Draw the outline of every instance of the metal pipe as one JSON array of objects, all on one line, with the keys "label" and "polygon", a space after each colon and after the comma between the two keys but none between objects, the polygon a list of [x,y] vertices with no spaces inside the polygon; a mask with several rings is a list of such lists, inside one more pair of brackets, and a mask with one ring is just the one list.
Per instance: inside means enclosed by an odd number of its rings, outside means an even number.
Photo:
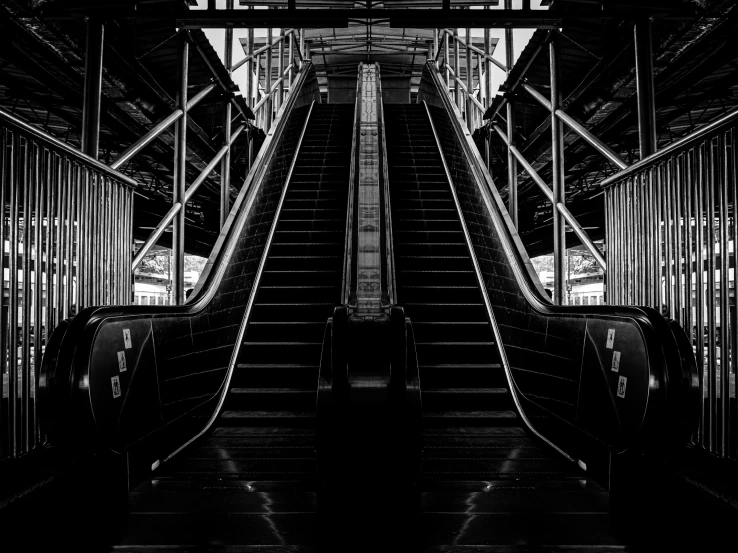
[{"label": "metal pipe", "polygon": [[17,264],[18,256],[19,202],[20,156],[21,142],[18,134],[13,132],[11,151],[9,207],[9,259],[8,263],[9,275],[8,320],[9,327],[8,336],[8,364],[7,368],[8,380],[8,448],[10,457],[16,457],[18,440],[17,429],[15,422],[17,411],[17,396],[18,360],[17,356],[18,304],[18,269]]},{"label": "metal pipe", "polygon": [[[2,257],[0,257],[0,267],[4,271],[5,243],[8,238],[4,222],[7,205],[6,190],[11,193],[9,183],[13,183],[12,160],[14,154],[12,148],[14,144],[13,133],[7,128],[0,126],[0,213],[3,214],[0,229],[0,240]],[[10,347],[10,344],[6,344],[6,330],[0,327],[0,375],[12,373],[6,367],[6,347]],[[0,408],[0,431],[4,435],[0,437],[0,454],[6,446],[4,437],[6,430],[11,422],[10,411]],[[6,321],[2,303],[0,306],[0,313],[3,321]]]},{"label": "metal pipe", "polygon": [[715,190],[717,183],[717,176],[715,172],[715,158],[712,141],[708,141],[706,145],[706,167],[707,173],[706,178],[706,221],[705,238],[707,242],[707,285],[708,307],[707,311],[708,333],[708,393],[707,444],[708,449],[713,451],[717,442],[718,431],[718,421],[716,416],[717,404],[716,392],[717,388],[717,375],[716,350],[717,346],[716,325],[716,293],[715,270],[715,243],[714,236],[715,220],[714,216],[715,196]]},{"label": "metal pipe", "polygon": [[274,110],[278,112],[284,100],[284,79],[283,79],[285,70],[284,67],[284,30],[283,27],[280,31],[280,41],[278,47],[278,74],[280,77],[276,105]]},{"label": "metal pipe", "polygon": [[730,399],[730,385],[731,367],[729,358],[730,344],[730,300],[729,265],[729,241],[728,237],[729,227],[728,209],[729,203],[729,163],[728,148],[725,133],[720,133],[717,138],[717,152],[721,163],[719,167],[719,226],[720,254],[720,311],[719,315],[720,325],[720,408],[721,419],[719,442],[719,455],[724,458],[728,456],[731,436],[727,433],[731,410]]},{"label": "metal pipe", "polygon": [[290,94],[292,91],[292,83],[294,75],[294,49],[295,37],[294,33],[289,35],[288,36],[289,43],[288,52],[288,59],[289,61],[288,66],[289,70],[288,77],[288,89]]},{"label": "metal pipe", "polygon": [[137,187],[137,182],[133,179],[119,172],[72,147],[68,144],[46,134],[40,130],[0,108],[0,120],[12,129],[18,130],[31,139],[36,140],[47,145],[57,151],[80,161],[133,187]]},{"label": "metal pipe", "polygon": [[184,303],[184,243],[185,221],[185,207],[184,203],[186,180],[187,95],[188,83],[189,53],[189,42],[183,38],[180,45],[177,103],[183,115],[175,127],[175,147],[173,193],[172,204],[183,204],[172,224],[172,246],[174,262],[172,291],[175,305],[180,305]]},{"label": "metal pipe", "polygon": [[635,21],[634,28],[635,60],[638,110],[638,123],[640,158],[643,159],[656,152],[657,148],[656,123],[655,92],[653,74],[654,75],[652,49],[651,22],[649,18],[642,18]]},{"label": "metal pipe", "polygon": [[86,41],[82,131],[81,146],[84,153],[96,159],[98,158],[100,130],[101,100],[102,75],[104,40],[104,23],[94,18],[86,17]]},{"label": "metal pipe", "polygon": [[[450,86],[450,73],[449,69],[451,64],[450,53],[450,40],[446,39],[444,42],[444,64],[443,64],[446,69],[445,74],[446,88],[447,88],[446,92],[449,93],[451,89]],[[448,36],[444,31],[444,37]]]},{"label": "metal pipe", "polygon": [[158,123],[138,140],[131,145],[122,153],[118,157],[114,162],[110,164],[110,168],[116,170],[129,161],[154,140],[164,131],[174,123],[178,122],[185,112],[195,107],[198,103],[218,86],[216,83],[210,83],[202,89],[186,103],[186,109],[177,109],[164,119]]},{"label": "metal pipe", "polygon": [[270,46],[267,53],[265,72],[265,90],[270,92],[269,93],[266,98],[267,105],[266,110],[266,124],[264,130],[266,133],[271,126],[274,108],[271,92],[272,80],[272,64],[273,50],[271,45],[272,41],[272,29],[268,27],[267,34],[267,42]]},{"label": "metal pipe", "polygon": [[[220,176],[220,229],[224,226],[230,210],[230,183],[231,153],[230,149],[231,139],[231,130],[232,108],[230,101],[227,101],[224,106],[223,117],[223,141],[226,151],[222,158]],[[233,73],[230,69],[232,64],[233,44],[233,27],[226,28],[225,42],[224,65],[228,69],[229,77]],[[233,9],[234,0],[227,0],[227,9]]]},{"label": "metal pipe", "polygon": [[[458,75],[460,72],[460,53],[459,51],[460,47],[458,37],[458,30],[454,28],[453,33],[454,43],[453,41],[454,49],[454,76]],[[461,97],[458,79],[455,78],[454,83],[454,101],[460,112],[463,108],[461,104]]]},{"label": "metal pipe", "polygon": [[[34,200],[32,193],[32,181],[34,177],[32,160],[34,147],[32,141],[28,140],[23,153],[22,164],[22,182],[17,184],[22,188],[22,197],[19,202],[22,207],[22,221],[23,219],[21,261],[20,268],[22,272],[22,302],[20,311],[21,317],[21,338],[22,342],[20,374],[20,453],[27,453],[29,448],[28,435],[30,417],[30,340],[31,296],[30,282],[31,278],[31,225]],[[18,293],[17,288],[11,292]],[[15,367],[16,372],[19,367]]]},{"label": "metal pipe", "polygon": [[[263,53],[269,51],[272,47],[276,46],[283,40],[281,35],[276,39],[272,40],[272,38],[268,39],[266,44],[251,53],[231,67],[231,73],[234,72],[248,62],[259,56]],[[286,35],[288,35],[295,31],[292,29],[286,31]]]},{"label": "metal pipe", "polygon": [[[557,108],[554,112],[557,118],[563,121],[583,139],[592,146],[602,155],[622,170],[627,169],[628,165],[615,151],[601,141],[579,123],[562,110]],[[530,85],[524,82],[522,86],[531,96],[548,109],[552,110],[551,102]]]},{"label": "metal pipe", "polygon": [[[169,225],[173,221],[174,217],[178,215],[182,209],[182,203],[175,203],[169,210],[143,245],[139,249],[136,253],[131,265],[131,271],[134,271],[143,260],[150,250],[156,243]],[[175,296],[173,301],[177,301]]]},{"label": "metal pipe", "polygon": [[[506,108],[507,130],[507,135],[510,140],[507,158],[508,206],[508,211],[514,226],[517,229],[519,225],[518,210],[519,212],[518,197],[518,170],[515,156],[510,149],[516,145],[516,127],[514,106],[512,101],[512,97],[508,95]],[[505,36],[506,58],[506,74],[508,79],[510,77],[514,63],[514,50],[513,33],[512,29],[505,29]],[[505,0],[506,9],[511,9],[511,0]],[[559,275],[555,270],[555,277]],[[560,303],[554,298],[555,303]],[[554,217],[556,213],[554,209]]]},{"label": "metal pipe", "polygon": [[[581,226],[576,220],[563,203],[554,204],[554,195],[552,191],[538,173],[528,162],[519,150],[513,146],[511,150],[524,169],[530,176],[544,194],[548,200],[562,215],[569,223],[574,231],[580,239],[582,243],[593,256],[597,262],[603,269],[607,270],[607,265],[604,258],[595,245]],[[505,144],[509,144],[509,139],[499,126],[493,124],[493,127]]]},{"label": "metal pipe", "polygon": [[[564,155],[564,145],[563,126],[555,115],[562,101],[562,94],[560,90],[560,53],[558,36],[554,35],[549,44],[551,102],[552,162],[553,195],[555,204],[565,204]],[[566,224],[558,211],[554,209],[553,218],[554,235],[553,239],[554,251],[554,290],[553,299],[556,304],[563,305],[565,301],[566,279],[565,271],[566,239]],[[517,200],[514,206],[517,210]]]},{"label": "metal pipe", "polygon": [[467,129],[471,132],[474,130],[473,121],[473,111],[472,107],[471,96],[473,89],[473,60],[470,46],[471,42],[471,28],[466,28],[466,42],[467,46],[465,54],[466,73],[467,81],[466,92],[467,100],[465,104]]},{"label": "metal pipe", "polygon": [[[34,383],[33,394],[34,399],[32,416],[33,424],[33,436],[32,445],[36,446],[40,440],[40,435],[38,421],[38,405],[36,400],[39,396],[38,390],[39,384],[40,365],[42,356],[43,324],[43,255],[44,251],[43,234],[44,209],[45,205],[44,186],[47,173],[46,166],[44,162],[46,153],[44,147],[40,146],[36,150],[35,167],[34,194],[36,198],[34,225],[34,272],[33,291],[34,313],[34,332],[33,379]],[[0,343],[0,350],[4,358],[4,349]],[[0,213],[4,213],[4,207],[0,207]]]}]

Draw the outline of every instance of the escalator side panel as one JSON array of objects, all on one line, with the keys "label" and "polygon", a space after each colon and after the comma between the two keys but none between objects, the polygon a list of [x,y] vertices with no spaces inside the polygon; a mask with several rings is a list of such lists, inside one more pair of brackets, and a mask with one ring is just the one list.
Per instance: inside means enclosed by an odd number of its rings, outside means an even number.
[{"label": "escalator side panel", "polygon": [[[67,443],[71,453],[77,445],[120,453],[143,434],[156,451],[151,452],[152,461],[161,459],[198,430],[196,421],[178,422],[177,437],[157,438],[152,434],[219,395],[232,353],[282,190],[308,110],[305,106],[293,109],[285,103],[283,116],[257,162],[242,190],[209,262],[209,268],[198,291],[185,306],[148,308],[143,306],[89,308],[81,312],[67,329],[58,351],[47,351],[42,369],[41,389],[45,402],[53,407],[45,413],[45,422],[55,443]],[[139,420],[142,412],[158,414],[158,421],[132,433],[123,417]],[[137,391],[152,384],[156,394],[144,399]],[[312,69],[308,64],[300,82],[310,84]],[[97,411],[98,405],[107,404],[104,417]]]},{"label": "escalator side panel", "polygon": [[[459,113],[451,113],[441,98],[428,92],[433,85],[427,67],[420,97],[436,105],[429,108],[479,267],[505,366],[523,416],[535,414],[536,422],[527,421],[530,427],[541,429],[577,459],[587,455],[587,449],[618,452],[645,447],[652,440],[661,445],[674,440],[673,424],[664,419],[669,379],[666,351],[674,338],[660,331],[661,322],[649,310],[603,306],[590,308],[552,306],[528,268],[530,264],[515,232],[510,230],[504,208],[489,195],[484,197],[477,182],[482,169],[472,166],[461,142],[452,120]],[[601,425],[579,424],[593,417],[611,421]],[[499,207],[499,213],[489,211]]]}]

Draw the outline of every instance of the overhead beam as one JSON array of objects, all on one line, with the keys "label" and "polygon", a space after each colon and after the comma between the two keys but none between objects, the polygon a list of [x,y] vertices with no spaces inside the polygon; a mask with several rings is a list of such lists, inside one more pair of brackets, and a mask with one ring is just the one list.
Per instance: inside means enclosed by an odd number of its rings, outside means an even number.
[{"label": "overhead beam", "polygon": [[[393,28],[410,28],[468,27],[473,28],[497,27],[508,28],[540,28],[551,29],[563,27],[566,21],[600,21],[607,18],[631,18],[635,15],[647,16],[660,15],[671,19],[695,17],[695,9],[672,10],[644,9],[601,6],[582,7],[575,15],[551,13],[547,10],[461,10],[448,8],[403,10],[379,8],[359,9],[320,9],[245,10],[241,9],[191,10],[132,9],[124,7],[115,10],[115,19],[156,20],[170,20],[176,28],[266,28],[270,27],[281,28],[347,28],[350,20],[386,19]],[[51,6],[40,9],[44,18],[51,19],[65,19],[98,14],[103,10],[110,14],[110,7],[104,3],[62,9]]]}]

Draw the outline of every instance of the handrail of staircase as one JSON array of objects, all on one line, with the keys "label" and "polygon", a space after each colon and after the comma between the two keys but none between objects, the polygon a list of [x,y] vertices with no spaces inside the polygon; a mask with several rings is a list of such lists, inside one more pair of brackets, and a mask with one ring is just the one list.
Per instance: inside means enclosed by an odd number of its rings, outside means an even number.
[{"label": "handrail of staircase", "polygon": [[126,175],[88,155],[83,153],[64,142],[46,133],[13,115],[0,107],[0,119],[4,124],[17,129],[33,137],[43,144],[60,151],[60,152],[77,160],[82,164],[92,168],[112,178],[125,184],[134,189],[138,187],[138,182],[134,179]]},{"label": "handrail of staircase", "polygon": [[344,248],[344,261],[342,291],[342,305],[348,305],[353,301],[356,295],[356,288],[357,238],[358,234],[354,228],[358,222],[358,212],[356,208],[357,202],[359,165],[360,129],[362,82],[360,77],[363,64],[358,64],[356,96],[352,133],[352,143],[349,176],[349,183],[346,228]]},{"label": "handrail of staircase", "polygon": [[386,134],[384,108],[381,83],[381,68],[377,63],[377,106],[378,128],[380,144],[380,169],[381,185],[380,192],[383,196],[381,232],[384,234],[382,263],[385,269],[382,276],[386,287],[387,298],[390,305],[397,305],[397,290],[395,276],[395,271],[391,206],[389,187],[389,176],[387,156]]},{"label": "handrail of staircase", "polygon": [[725,115],[701,128],[622,170],[602,180],[598,185],[602,188],[607,188],[624,179],[630,177],[648,167],[654,166],[664,160],[690,148],[693,145],[703,140],[707,137],[718,133],[724,129],[734,126],[738,119],[738,109],[735,109]]}]

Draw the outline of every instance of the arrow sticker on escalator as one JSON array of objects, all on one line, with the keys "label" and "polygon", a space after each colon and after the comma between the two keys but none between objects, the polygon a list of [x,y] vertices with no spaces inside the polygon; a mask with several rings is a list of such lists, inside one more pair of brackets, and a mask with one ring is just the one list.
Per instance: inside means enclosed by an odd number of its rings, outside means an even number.
[{"label": "arrow sticker on escalator", "polygon": [[614,344],[615,330],[616,329],[608,329],[607,339],[606,346],[607,349],[612,349]]},{"label": "arrow sticker on escalator", "polygon": [[617,392],[617,396],[624,399],[626,391],[627,379],[624,375],[619,377]]}]

